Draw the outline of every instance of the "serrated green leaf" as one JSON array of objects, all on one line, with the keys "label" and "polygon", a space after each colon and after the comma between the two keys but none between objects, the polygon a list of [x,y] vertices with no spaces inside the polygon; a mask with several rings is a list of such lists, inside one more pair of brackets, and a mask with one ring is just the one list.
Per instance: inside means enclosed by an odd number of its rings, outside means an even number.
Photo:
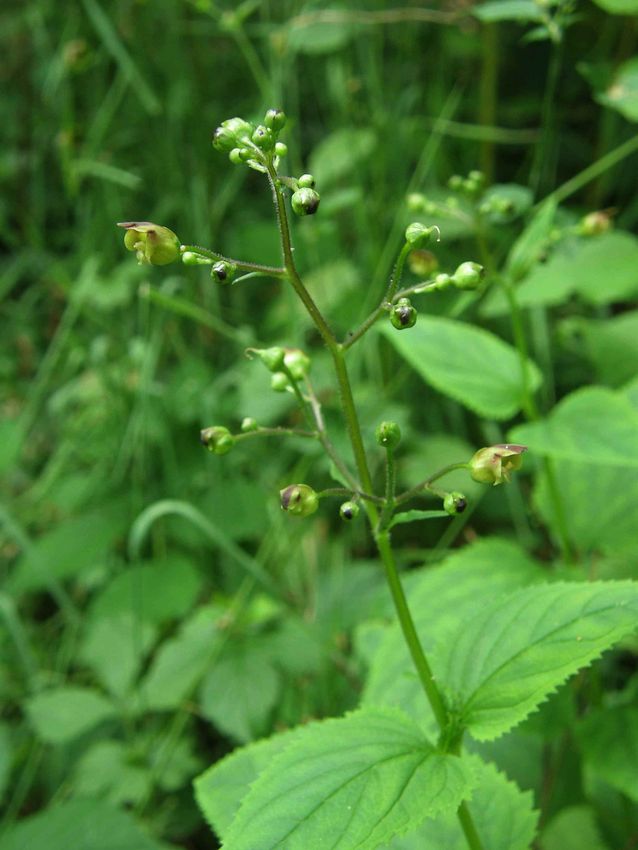
[{"label": "serrated green leaf", "polygon": [[638,413],[623,393],[600,387],[586,387],[568,395],[554,408],[546,419],[518,426],[510,432],[510,441],[527,445],[532,452],[556,458],[591,464],[603,464],[625,468],[638,466]]},{"label": "serrated green leaf", "polygon": [[[477,783],[468,806],[483,847],[489,850],[529,850],[535,834],[538,815],[533,808],[533,795],[529,792],[523,792],[492,765],[475,758],[472,762],[476,765]],[[425,821],[414,833],[391,842],[387,850],[467,850],[467,840],[456,815],[452,814]]]},{"label": "serrated green leaf", "polygon": [[608,845],[603,841],[594,811],[589,806],[575,806],[564,809],[553,818],[542,833],[540,841],[541,850],[609,850]]},{"label": "serrated green leaf", "polygon": [[169,845],[154,839],[147,835],[129,813],[118,810],[105,803],[95,800],[74,800],[44,810],[37,814],[27,818],[10,829],[0,840],[0,850],[40,850],[44,848],[48,850],[143,850],[169,850]]},{"label": "serrated green leaf", "polygon": [[[500,420],[510,418],[520,410],[522,403],[522,390],[520,360],[516,351],[504,341],[487,331],[459,321],[437,317],[421,316],[416,326],[405,333],[400,333],[385,323],[380,330],[409,364],[419,373],[424,380],[445,395],[453,398],[483,417]],[[529,381],[533,391],[541,385],[541,375],[535,364],[529,361]]]},{"label": "serrated green leaf", "polygon": [[194,783],[196,800],[206,819],[222,841],[225,840],[229,827],[249,789],[258,777],[283,750],[297,737],[302,727],[248,745],[240,748],[216,763],[196,779]]},{"label": "serrated green leaf", "polygon": [[483,22],[488,23],[509,20],[523,22],[539,22],[543,20],[542,12],[538,4],[532,0],[491,0],[491,2],[482,3],[472,8],[472,13]]},{"label": "serrated green leaf", "polygon": [[280,678],[278,670],[274,667],[268,647],[262,644],[258,636],[251,639],[238,639],[226,644],[220,655],[206,675],[200,690],[200,704],[203,715],[217,726],[220,731],[243,743],[254,739],[267,730],[267,720],[277,700],[280,688]]},{"label": "serrated green leaf", "polygon": [[587,769],[638,803],[638,708],[634,706],[619,706],[594,710],[580,722],[577,728],[577,734]]},{"label": "serrated green leaf", "polygon": [[25,704],[27,714],[39,737],[48,743],[57,744],[65,743],[83,734],[99,724],[113,717],[116,713],[114,705],[103,695],[93,689],[68,686],[44,691],[28,699]]},{"label": "serrated green leaf", "polygon": [[604,105],[618,111],[628,120],[634,122],[638,121],[638,57],[634,57],[624,63],[619,67],[609,88],[603,93],[599,93],[596,99]]},{"label": "serrated green leaf", "polygon": [[445,518],[450,516],[446,511],[438,510],[421,510],[415,509],[396,514],[393,518],[389,526],[391,528],[397,525],[409,523],[423,520],[439,518]]},{"label": "serrated green leaf", "polygon": [[463,721],[474,737],[487,741],[507,731],[522,720],[574,672],[589,663],[638,626],[638,582],[593,582],[588,584],[560,583],[523,588],[490,604],[485,604],[482,611],[447,637],[437,651],[436,669]]},{"label": "serrated green leaf", "polygon": [[252,787],[231,826],[224,844],[225,850],[280,850],[299,850],[338,845],[351,850],[372,850],[393,837],[413,829],[427,817],[455,810],[461,801],[470,794],[475,779],[469,758],[438,754],[414,722],[397,712],[371,709],[356,712],[343,718],[316,723],[303,728],[296,739],[271,764]]},{"label": "serrated green leaf", "polygon": [[[485,538],[449,556],[442,564],[413,572],[407,591],[408,600],[419,636],[426,651],[431,651],[439,638],[458,625],[459,627],[499,595],[542,579],[544,575],[542,569],[515,544],[496,538]],[[396,624],[389,629],[375,656],[370,668],[363,696],[365,705],[397,705],[420,722],[428,722],[434,732],[433,718],[416,675],[400,627]]]}]

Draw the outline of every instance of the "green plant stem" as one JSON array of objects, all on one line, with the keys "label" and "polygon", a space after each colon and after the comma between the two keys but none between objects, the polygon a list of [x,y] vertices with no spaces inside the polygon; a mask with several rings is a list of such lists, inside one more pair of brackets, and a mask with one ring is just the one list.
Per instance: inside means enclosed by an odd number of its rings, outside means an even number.
[{"label": "green plant stem", "polygon": [[342,496],[351,497],[355,495],[362,499],[381,506],[385,503],[381,497],[358,490],[352,490],[345,488],[334,487],[336,488],[327,488],[318,492],[317,494],[319,498],[335,496]]},{"label": "green plant stem", "polygon": [[[288,277],[331,353],[338,383],[341,406],[363,491],[372,493],[373,486],[344,356],[344,346],[338,343],[300,278],[295,266],[284,199],[274,167],[270,163],[267,171],[273,195],[281,241],[282,252]],[[400,580],[391,546],[389,531],[379,531],[379,513],[375,504],[365,500],[364,506],[374,534],[374,538],[381,558],[397,615],[410,653],[425,694],[441,731],[445,729],[448,720],[446,708],[419,639]],[[468,809],[460,807],[459,816],[471,850],[483,850]],[[397,288],[403,263],[408,254],[404,246],[387,290],[392,296]]]},{"label": "green plant stem", "polygon": [[317,429],[320,441],[328,456],[332,461],[344,480],[353,490],[357,490],[357,482],[343,461],[333,445],[328,435],[323,417],[320,403],[315,393],[309,378],[305,377],[306,389]]},{"label": "green plant stem", "polygon": [[608,153],[563,184],[536,205],[534,210],[551,199],[559,204],[627,157],[638,152],[638,134],[637,134]]},{"label": "green plant stem", "polygon": [[466,839],[468,846],[471,850],[482,850],[483,846],[477,831],[470,812],[466,802],[460,804],[458,811],[458,817]]},{"label": "green plant stem", "polygon": [[395,505],[400,505],[421,494],[424,489],[430,489],[432,484],[439,479],[449,473],[459,469],[468,469],[468,462],[459,462],[445,466],[429,477],[408,490],[397,496],[395,500]]},{"label": "green plant stem", "polygon": [[410,243],[405,243],[400,252],[395,263],[388,285],[386,292],[381,302],[361,324],[342,344],[342,348],[345,350],[349,348],[362,338],[390,306],[397,296],[397,290],[401,280],[406,260],[413,247]]},{"label": "green plant stem", "polygon": [[379,531],[374,537],[381,557],[392,596],[403,634],[422,686],[440,729],[445,729],[447,722],[447,712],[432,673],[431,669],[421,645],[408,605],[398,573],[388,531]]},{"label": "green plant stem", "polygon": [[274,277],[281,278],[285,277],[287,273],[285,268],[276,267],[229,258],[219,253],[198,245],[182,245],[181,249],[183,253],[190,252],[214,261],[224,262],[235,265],[240,271],[255,272]]},{"label": "green plant stem", "polygon": [[555,154],[556,122],[556,95],[561,68],[562,46],[561,41],[553,41],[550,48],[550,54],[541,114],[541,122],[542,134],[536,149],[530,177],[530,184],[536,196],[541,191],[545,183],[549,182],[549,169],[554,166]]},{"label": "green plant stem", "polygon": [[384,530],[388,528],[393,516],[395,505],[396,479],[396,467],[394,457],[394,451],[391,447],[386,447],[385,480],[385,499],[379,520],[379,529]]},{"label": "green plant stem", "polygon": [[[479,94],[479,125],[484,126],[492,126],[496,124],[496,116],[498,96],[498,76],[499,54],[498,23],[488,23],[483,26],[481,44],[482,44],[481,71]],[[480,152],[480,164],[488,185],[493,182],[494,166],[494,138],[487,138],[482,141]]]},{"label": "green plant stem", "polygon": [[277,426],[278,427],[261,427],[253,431],[249,431],[234,435],[236,442],[250,438],[255,437],[286,436],[295,436],[305,438],[319,439],[319,433],[316,431],[306,431],[293,428],[289,428]]}]

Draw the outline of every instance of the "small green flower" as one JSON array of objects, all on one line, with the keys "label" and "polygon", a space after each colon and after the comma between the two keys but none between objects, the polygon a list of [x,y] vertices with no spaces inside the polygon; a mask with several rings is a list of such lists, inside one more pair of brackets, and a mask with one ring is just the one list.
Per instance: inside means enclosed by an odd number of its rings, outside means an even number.
[{"label": "small green flower", "polygon": [[319,502],[318,495],[309,485],[303,484],[297,484],[295,485],[290,485],[280,491],[280,500],[282,509],[291,515],[301,517],[306,517],[316,512]]},{"label": "small green flower", "polygon": [[140,264],[165,265],[175,261],[180,257],[180,241],[176,234],[168,228],[151,222],[120,222],[116,225],[125,229],[124,243],[127,250],[136,252],[137,259]]},{"label": "small green flower", "polygon": [[479,286],[485,275],[485,270],[483,266],[471,261],[467,261],[458,266],[452,278],[452,283],[460,289],[467,290],[475,289]]},{"label": "small green flower", "polygon": [[421,246],[430,242],[436,236],[436,241],[440,241],[440,231],[437,225],[427,226],[419,222],[413,222],[406,227],[405,236],[406,242],[415,247]]},{"label": "small green flower", "polygon": [[472,479],[480,483],[496,485],[510,481],[510,473],[522,467],[522,454],[527,450],[527,446],[512,444],[497,444],[493,446],[483,448],[476,452],[468,464]]}]

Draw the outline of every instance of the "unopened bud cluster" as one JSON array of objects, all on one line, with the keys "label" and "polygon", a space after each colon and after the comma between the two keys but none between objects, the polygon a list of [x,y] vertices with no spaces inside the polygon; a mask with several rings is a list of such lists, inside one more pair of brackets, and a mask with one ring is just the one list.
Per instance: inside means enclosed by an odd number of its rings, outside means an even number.
[{"label": "unopened bud cluster", "polygon": [[261,124],[255,124],[238,117],[232,118],[222,122],[213,135],[213,146],[219,151],[228,153],[230,161],[236,164],[244,163],[259,171],[265,171],[267,162],[272,161],[276,167],[279,157],[287,155],[287,146],[277,139],[286,122],[285,112],[277,109],[268,109]]}]

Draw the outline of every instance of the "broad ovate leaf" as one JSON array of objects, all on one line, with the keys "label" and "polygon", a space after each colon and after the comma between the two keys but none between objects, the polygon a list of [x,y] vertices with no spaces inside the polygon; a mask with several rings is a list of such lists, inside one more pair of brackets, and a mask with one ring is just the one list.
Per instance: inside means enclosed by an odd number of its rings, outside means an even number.
[{"label": "broad ovate leaf", "polygon": [[638,413],[625,394],[601,387],[587,387],[576,391],[567,396],[554,408],[546,419],[518,426],[509,433],[510,441],[527,445],[530,452],[556,458],[591,464],[604,464],[616,467],[626,468],[638,466]]},{"label": "broad ovate leaf", "polygon": [[456,810],[461,801],[470,795],[474,782],[474,771],[469,758],[439,754],[424,736],[417,724],[400,713],[391,710],[369,709],[356,712],[341,718],[315,723],[303,728],[293,742],[274,759],[251,788],[225,837],[224,850],[305,850],[322,847],[339,847],[343,850],[373,850],[394,837],[414,829],[427,817]]},{"label": "broad ovate leaf", "polygon": [[509,730],[521,721],[570,676],[638,627],[638,583],[628,581],[544,584],[521,589],[484,606],[480,613],[448,635],[438,648],[436,669],[462,722],[477,740],[490,740]]},{"label": "broad ovate leaf", "polygon": [[[523,398],[523,384],[520,359],[515,349],[490,332],[463,322],[439,317],[420,316],[416,326],[405,332],[398,332],[389,325],[384,325],[382,331],[398,352],[419,374],[425,381],[442,393],[454,399],[484,418],[500,420],[511,418],[521,409]],[[528,360],[527,366],[529,386],[532,392],[540,386],[541,376],[535,364]]]},{"label": "broad ovate leaf", "polygon": [[[533,807],[533,797],[531,792],[523,792],[492,764],[487,764],[476,757],[472,760],[477,770],[477,785],[468,804],[469,810],[484,848],[491,850],[529,850],[535,834],[538,814]],[[388,850],[468,850],[467,841],[456,814],[448,814],[426,820],[416,831],[404,837],[396,839],[390,844]]]}]

